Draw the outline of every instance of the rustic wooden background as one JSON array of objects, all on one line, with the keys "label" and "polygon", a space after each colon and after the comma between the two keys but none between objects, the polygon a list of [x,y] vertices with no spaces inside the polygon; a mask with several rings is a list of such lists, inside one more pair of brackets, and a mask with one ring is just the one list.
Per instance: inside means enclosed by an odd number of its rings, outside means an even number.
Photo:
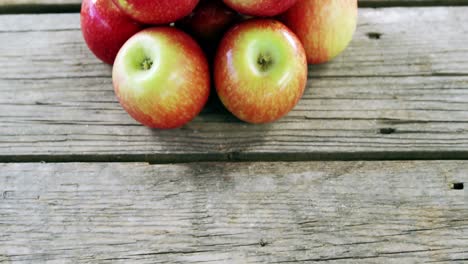
[{"label": "rustic wooden background", "polygon": [[171,131],[153,131],[136,124],[120,107],[113,93],[110,67],[99,62],[87,49],[81,36],[79,22],[79,0],[0,0],[0,129],[0,263],[293,263],[310,262],[375,263],[468,262],[468,195],[465,186],[468,179],[468,0],[371,0],[361,1],[358,30],[351,45],[344,54],[329,64],[311,67],[307,91],[298,106],[286,117],[274,124],[254,126],[239,122],[215,103],[211,103],[200,116],[182,129]]}]

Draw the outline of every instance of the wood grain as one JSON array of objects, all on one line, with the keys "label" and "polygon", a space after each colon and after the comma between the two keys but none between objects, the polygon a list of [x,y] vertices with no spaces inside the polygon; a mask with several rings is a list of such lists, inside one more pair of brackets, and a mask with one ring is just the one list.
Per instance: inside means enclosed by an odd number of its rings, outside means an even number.
[{"label": "wood grain", "polygon": [[464,161],[422,161],[418,162],[318,162],[296,163],[214,163],[163,165],[152,165],[137,163],[0,164],[0,263],[257,263],[302,263],[309,261],[348,263],[384,263],[463,262],[468,260],[468,194],[466,190],[454,190],[449,187],[453,182],[468,182],[468,164]]},{"label": "wood grain", "polygon": [[343,55],[331,63],[311,68],[307,91],[298,106],[285,118],[273,124],[259,126],[247,125],[236,120],[219,106],[208,107],[202,115],[182,129],[171,131],[150,130],[136,124],[122,109],[116,101],[111,84],[110,67],[101,63],[88,51],[79,31],[79,19],[77,14],[47,15],[8,15],[0,17],[0,63],[4,66],[0,70],[0,160],[77,160],[77,156],[84,160],[113,160],[120,157],[124,160],[148,160],[152,161],[249,159],[274,160],[336,158],[357,159],[377,157],[382,158],[412,158],[416,155],[440,158],[468,158],[468,33],[468,8],[453,8],[409,8],[361,9],[359,29],[351,46]]},{"label": "wood grain", "polygon": [[392,7],[399,6],[432,6],[455,5],[468,5],[468,0],[358,0],[360,6],[367,7],[383,7],[394,6]]},{"label": "wood grain", "polygon": [[38,13],[68,13],[72,12],[76,13],[80,12],[81,4],[82,0],[0,0],[0,14],[15,14]]},{"label": "wood grain", "polygon": [[43,5],[54,4],[81,4],[82,1],[80,0],[2,0],[1,5],[28,5],[26,4],[36,5],[45,4]]},{"label": "wood grain", "polygon": [[179,130],[161,131],[146,129],[129,118],[116,101],[111,84],[111,69],[94,58],[83,42],[79,28],[79,18],[77,14],[45,15],[10,15],[0,16],[0,139],[0,161],[103,161],[110,160],[165,162],[207,160],[388,159],[461,159],[468,158],[468,45],[468,7],[449,8],[405,8],[361,9],[359,28],[354,40],[348,50],[332,63],[311,68],[307,91],[297,107],[287,117],[273,124],[254,126],[239,122],[218,105],[214,104],[206,109],[196,120]]},{"label": "wood grain", "polygon": [[[82,0],[2,0],[0,3],[0,13],[35,13],[58,12],[79,12]],[[468,5],[468,0],[359,0],[359,5],[362,7],[378,7],[401,6],[429,6],[452,5]]]}]

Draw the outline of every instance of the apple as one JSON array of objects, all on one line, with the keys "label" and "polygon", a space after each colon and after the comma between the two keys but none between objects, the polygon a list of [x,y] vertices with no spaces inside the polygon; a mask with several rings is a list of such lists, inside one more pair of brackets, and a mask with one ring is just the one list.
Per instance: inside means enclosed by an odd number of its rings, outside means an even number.
[{"label": "apple", "polygon": [[83,0],[80,16],[81,27],[83,36],[90,50],[94,53],[96,57],[105,62],[112,65],[119,50],[126,41],[132,36],[141,30],[141,26],[123,14],[111,0]]},{"label": "apple", "polygon": [[177,25],[188,32],[197,39],[202,46],[208,52],[216,50],[218,43],[222,37],[224,32],[236,22],[240,19],[240,16],[234,11],[229,8],[220,0],[201,0],[199,4],[191,14],[177,23]]},{"label": "apple", "polygon": [[307,55],[308,63],[313,64],[318,64],[330,61],[344,51],[351,41],[356,28],[357,23],[358,9],[357,0],[300,0],[282,16],[282,19],[289,28],[295,32],[303,44]]},{"label": "apple", "polygon": [[197,116],[207,102],[210,91],[210,77],[208,63],[200,47],[189,35],[173,27],[155,27],[141,31],[128,40],[120,50],[115,61],[112,74],[114,89],[118,99],[125,110],[136,120],[146,126],[153,128],[168,129],[181,127]]},{"label": "apple", "polygon": [[308,72],[305,52],[301,43],[294,33],[280,22],[268,19],[252,19],[237,25],[227,32],[221,42],[215,58],[214,69],[214,78],[216,90],[220,99],[227,109],[241,120],[254,124],[272,122],[286,115],[297,103],[304,91]]},{"label": "apple", "polygon": [[294,5],[297,0],[254,0],[256,1],[250,0],[224,0],[225,3],[233,9],[237,11],[242,14],[256,16],[266,17],[270,17],[275,16],[284,12]]},{"label": "apple", "polygon": [[125,13],[133,19],[144,24],[168,24],[176,21],[190,14],[199,2],[199,0],[113,0],[116,5]]}]

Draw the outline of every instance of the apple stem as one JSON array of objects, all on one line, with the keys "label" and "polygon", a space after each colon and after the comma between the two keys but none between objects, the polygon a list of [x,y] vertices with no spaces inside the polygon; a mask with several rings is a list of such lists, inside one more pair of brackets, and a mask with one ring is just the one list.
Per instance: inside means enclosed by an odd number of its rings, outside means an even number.
[{"label": "apple stem", "polygon": [[262,71],[264,72],[268,70],[273,63],[273,60],[270,54],[268,53],[263,54],[263,53],[259,55],[258,58],[257,62],[260,67],[261,71]]},{"label": "apple stem", "polygon": [[151,69],[152,65],[153,65],[153,61],[151,59],[147,58],[145,58],[141,64],[141,69],[143,70],[147,70]]}]

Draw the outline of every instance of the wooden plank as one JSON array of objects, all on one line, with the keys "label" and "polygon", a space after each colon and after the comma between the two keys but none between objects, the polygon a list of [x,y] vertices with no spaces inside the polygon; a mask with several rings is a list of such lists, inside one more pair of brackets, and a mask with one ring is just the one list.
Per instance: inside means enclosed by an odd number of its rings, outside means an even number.
[{"label": "wooden plank", "polygon": [[48,13],[79,12],[81,7],[81,0],[2,0],[0,3],[0,14],[13,14],[36,13]]},{"label": "wooden plank", "polygon": [[402,6],[433,6],[456,5],[468,5],[468,0],[359,0],[359,5],[363,7],[388,7],[393,6],[391,7]]},{"label": "wooden plank", "polygon": [[81,4],[82,0],[2,0],[1,5],[6,5],[4,6],[11,5],[53,5],[58,4]]},{"label": "wooden plank", "polygon": [[[5,6],[10,5],[41,5],[62,4],[81,4],[82,0],[3,0],[0,4]],[[407,3],[427,4],[428,2],[432,3],[441,4],[450,4],[454,2],[458,2],[467,3],[467,0],[460,0],[456,1],[452,0],[404,0],[406,1],[400,0],[361,0],[360,2],[377,4],[387,2],[391,2],[395,4],[399,4],[404,5]]]},{"label": "wooden plank", "polygon": [[111,68],[101,63],[91,55],[83,42],[79,29],[78,14],[0,16],[0,84],[0,159],[4,161],[21,160],[75,161],[114,160],[147,160],[155,162],[197,160],[228,160],[358,159],[468,158],[468,33],[468,7],[452,8],[405,8],[361,9],[359,28],[352,45],[342,56],[330,64],[310,68],[310,80],[304,97],[294,111],[277,123],[255,126],[239,122],[219,106],[208,107],[202,115],[182,129],[171,131],[150,130],[136,124],[122,109],[116,101],[111,84]]},{"label": "wooden plank", "polygon": [[[0,3],[0,13],[29,13],[62,12],[79,12],[82,0],[2,0]],[[468,0],[359,0],[359,5],[362,7],[379,7],[402,6],[433,6],[456,5],[468,5]]]},{"label": "wooden plank", "polygon": [[388,263],[463,262],[468,260],[468,194],[466,190],[452,190],[451,183],[468,182],[468,163],[464,161],[403,162],[319,162],[297,163],[214,163],[163,165],[132,163],[0,164],[0,263],[251,263],[287,263],[313,261],[348,263]]}]

